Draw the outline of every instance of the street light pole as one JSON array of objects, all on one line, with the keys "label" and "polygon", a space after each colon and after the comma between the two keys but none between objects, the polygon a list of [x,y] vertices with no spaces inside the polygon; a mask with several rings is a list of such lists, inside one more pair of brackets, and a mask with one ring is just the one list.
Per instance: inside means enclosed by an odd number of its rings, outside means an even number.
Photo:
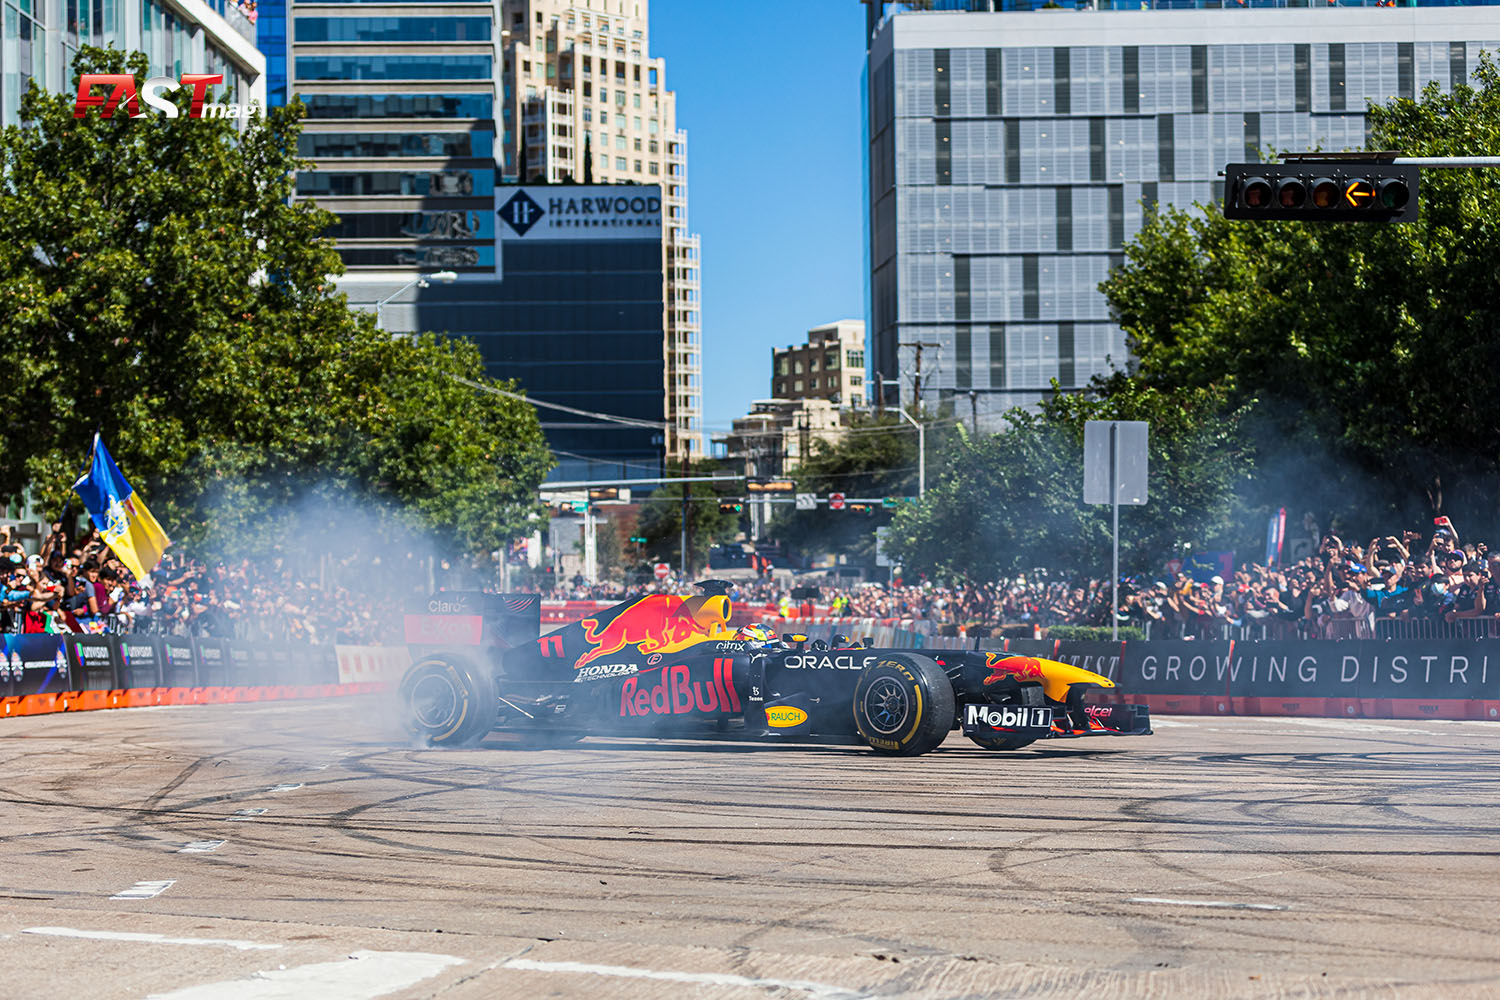
[{"label": "street light pole", "polygon": [[429,287],[430,282],[435,281],[445,284],[450,284],[457,280],[458,275],[452,271],[441,271],[430,274],[419,275],[376,304],[377,325],[384,330],[383,313],[383,307],[387,304],[413,287],[424,288]]},{"label": "street light pole", "polygon": [[917,429],[919,438],[919,498],[925,496],[925,425],[914,418],[902,408],[898,407],[896,411],[900,416],[912,424]]}]

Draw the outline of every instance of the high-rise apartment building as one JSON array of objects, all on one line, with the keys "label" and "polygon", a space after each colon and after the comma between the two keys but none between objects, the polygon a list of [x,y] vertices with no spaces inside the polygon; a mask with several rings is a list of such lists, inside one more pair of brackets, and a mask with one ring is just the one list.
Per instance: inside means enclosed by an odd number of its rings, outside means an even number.
[{"label": "high-rise apartment building", "polygon": [[805,343],[772,350],[771,394],[776,399],[824,399],[837,406],[859,409],[865,406],[867,395],[865,383],[865,326],[863,321],[846,319],[812,328]]},{"label": "high-rise apartment building", "polygon": [[1473,74],[1481,49],[1494,49],[1500,36],[1500,11],[1488,6],[1357,6],[1342,0],[1337,7],[1182,0],[1147,5],[1103,2],[1075,10],[1002,0],[931,0],[925,3],[871,3],[866,100],[872,370],[897,383],[903,405],[918,395],[929,408],[974,392],[981,419],[1039,398],[1053,378],[1068,389],[1125,360],[1126,344],[1098,288],[1152,207],[1207,203],[1221,196],[1224,164],[1258,158],[1265,151],[1361,149],[1366,144],[1366,102],[1415,97],[1430,80],[1445,90]]},{"label": "high-rise apartment building", "polygon": [[[686,134],[676,127],[674,94],[665,88],[663,60],[647,57],[645,0],[576,0],[505,0],[500,4],[429,0],[374,4],[344,0],[286,0],[290,30],[290,88],[309,109],[300,150],[317,168],[299,175],[297,193],[340,215],[334,236],[348,270],[340,285],[354,304],[378,310],[386,327],[400,332],[429,331],[474,337],[482,345],[516,333],[505,306],[527,290],[505,289],[495,198],[496,183],[656,185],[662,212],[661,338],[655,354],[639,360],[660,365],[666,457],[702,454],[698,237],[686,231]],[[416,286],[420,275],[454,270],[456,284]],[[511,377],[506,357],[485,355],[492,375]],[[571,266],[582,281],[589,265],[583,243],[573,244],[581,255]]]},{"label": "high-rise apartment building", "polygon": [[648,0],[500,0],[501,92],[498,159],[505,177],[523,183],[561,183],[660,184],[662,193],[666,260],[664,347],[669,457],[703,456],[699,238],[687,228],[687,132],[677,127],[675,93],[666,87],[666,61],[650,54]]},{"label": "high-rise apartment building", "polygon": [[211,89],[211,100],[227,104],[265,103],[265,60],[257,49],[255,28],[242,5],[230,0],[98,0],[2,0],[3,17],[0,21],[0,126],[19,124],[20,99],[32,81],[50,92],[73,90],[73,58],[81,44],[143,52],[149,57],[151,74],[178,77],[183,73],[223,73],[225,83]]}]

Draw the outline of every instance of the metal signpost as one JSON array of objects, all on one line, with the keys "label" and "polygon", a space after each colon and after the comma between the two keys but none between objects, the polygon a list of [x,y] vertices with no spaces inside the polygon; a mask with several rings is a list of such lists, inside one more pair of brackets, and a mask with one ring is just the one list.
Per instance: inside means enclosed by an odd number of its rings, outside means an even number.
[{"label": "metal signpost", "polygon": [[1120,504],[1145,505],[1147,498],[1148,463],[1148,423],[1141,421],[1087,421],[1085,427],[1084,462],[1084,502],[1092,504],[1109,503],[1112,507],[1112,599],[1111,616],[1112,638],[1118,641],[1119,525],[1119,508]]}]

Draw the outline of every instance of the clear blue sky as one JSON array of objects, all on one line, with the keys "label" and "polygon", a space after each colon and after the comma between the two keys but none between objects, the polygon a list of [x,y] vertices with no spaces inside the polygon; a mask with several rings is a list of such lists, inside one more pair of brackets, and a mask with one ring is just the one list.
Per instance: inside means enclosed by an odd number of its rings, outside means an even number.
[{"label": "clear blue sky", "polygon": [[769,396],[770,348],[804,341],[807,328],[841,318],[864,319],[862,176],[860,76],[863,67],[865,6],[856,0],[768,0],[751,4],[715,0],[650,0],[651,55],[666,59],[666,85],[677,93],[677,122],[688,134],[689,225],[702,239],[703,414],[706,431],[723,430],[756,399]]}]

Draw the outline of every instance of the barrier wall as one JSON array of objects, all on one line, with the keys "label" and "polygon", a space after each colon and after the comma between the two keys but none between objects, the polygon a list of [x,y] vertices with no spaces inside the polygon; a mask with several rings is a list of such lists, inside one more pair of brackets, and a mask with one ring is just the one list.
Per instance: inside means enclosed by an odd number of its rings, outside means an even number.
[{"label": "barrier wall", "polygon": [[371,692],[385,688],[384,678],[342,679],[338,647],[277,644],[178,636],[9,634],[0,636],[0,717],[67,711],[170,704],[197,704],[336,696]]}]

